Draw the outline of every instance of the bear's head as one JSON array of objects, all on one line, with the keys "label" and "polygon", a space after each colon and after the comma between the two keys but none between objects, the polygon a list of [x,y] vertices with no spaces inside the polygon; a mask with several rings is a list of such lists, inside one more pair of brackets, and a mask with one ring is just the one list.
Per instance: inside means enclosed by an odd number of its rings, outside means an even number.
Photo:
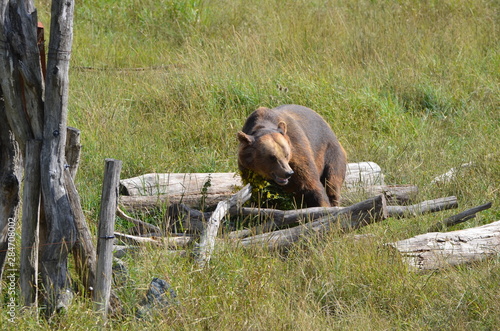
[{"label": "bear's head", "polygon": [[257,131],[254,135],[247,134],[242,131],[238,132],[238,138],[240,143],[239,148],[238,161],[240,168],[248,169],[258,174],[268,180],[272,180],[281,185],[287,185],[290,178],[294,173],[289,164],[291,157],[291,148],[290,141],[286,133],[286,122],[279,122],[277,130],[262,130],[263,132]]}]

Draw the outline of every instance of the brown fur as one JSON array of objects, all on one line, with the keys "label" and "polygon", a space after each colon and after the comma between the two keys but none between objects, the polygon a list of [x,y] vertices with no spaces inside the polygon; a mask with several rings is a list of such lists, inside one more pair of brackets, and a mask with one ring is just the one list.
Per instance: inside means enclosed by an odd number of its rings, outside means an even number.
[{"label": "brown fur", "polygon": [[281,185],[285,191],[294,193],[298,203],[304,202],[308,207],[323,206],[337,206],[340,199],[340,190],[344,180],[347,165],[346,154],[330,127],[319,115],[309,108],[295,105],[286,105],[271,109],[261,107],[252,113],[248,118],[242,130],[238,134],[239,144],[238,162],[240,170],[243,174],[250,170]]}]

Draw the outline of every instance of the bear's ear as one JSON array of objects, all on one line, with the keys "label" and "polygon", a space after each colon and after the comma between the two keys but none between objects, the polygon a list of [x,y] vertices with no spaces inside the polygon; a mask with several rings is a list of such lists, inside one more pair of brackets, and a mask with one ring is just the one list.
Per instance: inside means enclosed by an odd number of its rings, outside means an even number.
[{"label": "bear's ear", "polygon": [[280,130],[283,135],[286,135],[287,131],[287,126],[285,122],[281,121],[278,124],[278,130]]},{"label": "bear's ear", "polygon": [[242,143],[247,143],[245,144],[251,145],[255,140],[253,136],[245,134],[244,132],[240,131],[237,134],[238,140]]}]

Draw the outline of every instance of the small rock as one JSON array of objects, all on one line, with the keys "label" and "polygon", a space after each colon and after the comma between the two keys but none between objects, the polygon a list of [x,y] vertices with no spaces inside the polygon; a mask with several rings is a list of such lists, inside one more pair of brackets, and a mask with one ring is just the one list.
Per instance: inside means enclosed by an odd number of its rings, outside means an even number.
[{"label": "small rock", "polygon": [[157,278],[153,278],[148,291],[145,298],[141,303],[136,313],[136,317],[140,319],[144,318],[150,315],[153,310],[162,310],[168,308],[170,305],[178,303],[177,296],[175,292],[168,282],[164,280]]}]

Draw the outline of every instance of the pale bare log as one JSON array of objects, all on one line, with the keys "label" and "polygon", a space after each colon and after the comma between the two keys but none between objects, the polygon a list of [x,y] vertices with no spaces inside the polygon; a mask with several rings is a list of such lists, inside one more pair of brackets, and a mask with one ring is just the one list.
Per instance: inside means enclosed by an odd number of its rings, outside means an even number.
[{"label": "pale bare log", "polygon": [[414,185],[369,185],[365,186],[359,185],[356,187],[343,187],[343,195],[341,200],[341,204],[346,205],[360,200],[358,196],[371,197],[381,194],[384,194],[387,200],[388,205],[406,205],[415,199],[418,194],[418,187]]},{"label": "pale bare log", "polygon": [[112,271],[112,264],[113,254],[112,256],[115,220],[119,191],[119,182],[122,163],[120,160],[105,159],[105,169],[101,200],[101,206],[99,216],[99,223],[98,236],[96,281],[93,295],[95,311],[101,311],[105,320],[108,312],[111,291]]},{"label": "pale bare log", "polygon": [[[230,197],[235,191],[229,191],[224,193],[208,194],[170,195],[146,196],[120,196],[120,204],[126,211],[135,211],[148,212],[156,210],[162,206],[180,204],[193,208],[200,208],[200,202],[203,201],[205,206],[214,206]],[[342,192],[341,204],[351,204],[358,200],[359,196],[370,197],[382,194],[386,196],[388,203],[395,204],[405,204],[415,199],[418,192],[418,187],[411,185],[375,185],[375,186],[344,188]]]},{"label": "pale bare log", "polygon": [[473,228],[449,232],[433,232],[420,235],[393,243],[389,244],[397,249],[401,254],[404,261],[412,267],[423,270],[428,270],[437,269],[449,266],[480,261],[493,256],[497,256],[500,252],[500,220],[489,224]]},{"label": "pale bare log", "polygon": [[119,181],[121,186],[120,191],[122,195],[146,195],[155,196],[159,195],[182,196],[197,195],[203,192],[207,195],[222,194],[220,193],[234,192],[237,187],[242,185],[241,178],[234,173],[168,173],[164,174],[152,173]]},{"label": "pale bare log", "polygon": [[[240,176],[236,173],[169,173],[163,174],[153,173],[142,175],[137,177],[120,180],[121,187],[120,191],[122,195],[138,196],[159,196],[163,195],[184,197],[185,196],[204,194],[208,196],[220,194],[227,194],[235,191],[237,187],[242,187],[243,183]],[[346,178],[344,186],[348,189],[363,186],[383,185],[383,175],[380,166],[373,162],[360,162],[358,163],[349,163],[347,169]]]},{"label": "pale bare log", "polygon": [[301,238],[325,233],[333,229],[337,229],[340,231],[349,231],[387,218],[386,201],[383,195],[375,197],[342,209],[309,223],[291,228],[262,234],[246,238],[240,241],[243,246],[262,245],[271,248],[284,248],[296,242]]},{"label": "pale bare log", "polygon": [[380,166],[374,162],[368,161],[369,162],[364,162],[348,163],[345,177],[344,186],[347,189],[353,188],[359,186],[365,186],[384,185],[384,176],[382,170]]},{"label": "pale bare log", "polygon": [[162,247],[163,246],[173,249],[181,247],[185,247],[189,245],[193,242],[196,237],[187,235],[178,236],[158,237],[143,237],[137,236],[116,232],[113,234],[116,238],[125,243],[131,245],[150,245]]},{"label": "pale bare log", "polygon": [[211,194],[207,195],[203,194],[177,195],[142,196],[120,196],[120,204],[124,210],[131,212],[132,211],[139,211],[147,213],[160,209],[165,206],[180,204],[194,208],[201,208],[200,204],[203,200],[205,206],[215,206],[220,202],[228,199],[233,195],[235,191],[229,191],[222,194]]},{"label": "pale bare log", "polygon": [[453,180],[462,173],[463,175],[464,169],[471,167],[474,164],[471,162],[468,163],[464,163],[457,167],[451,169],[445,173],[438,176],[434,178],[431,182],[431,184],[442,184],[447,183]]},{"label": "pale bare log", "polygon": [[200,242],[196,245],[194,255],[195,253],[195,259],[199,266],[203,267],[209,262],[215,246],[215,241],[221,220],[223,219],[228,211],[235,206],[240,206],[251,197],[251,187],[248,183],[243,189],[226,201],[220,202],[217,207],[208,220],[205,228],[200,237]]}]

